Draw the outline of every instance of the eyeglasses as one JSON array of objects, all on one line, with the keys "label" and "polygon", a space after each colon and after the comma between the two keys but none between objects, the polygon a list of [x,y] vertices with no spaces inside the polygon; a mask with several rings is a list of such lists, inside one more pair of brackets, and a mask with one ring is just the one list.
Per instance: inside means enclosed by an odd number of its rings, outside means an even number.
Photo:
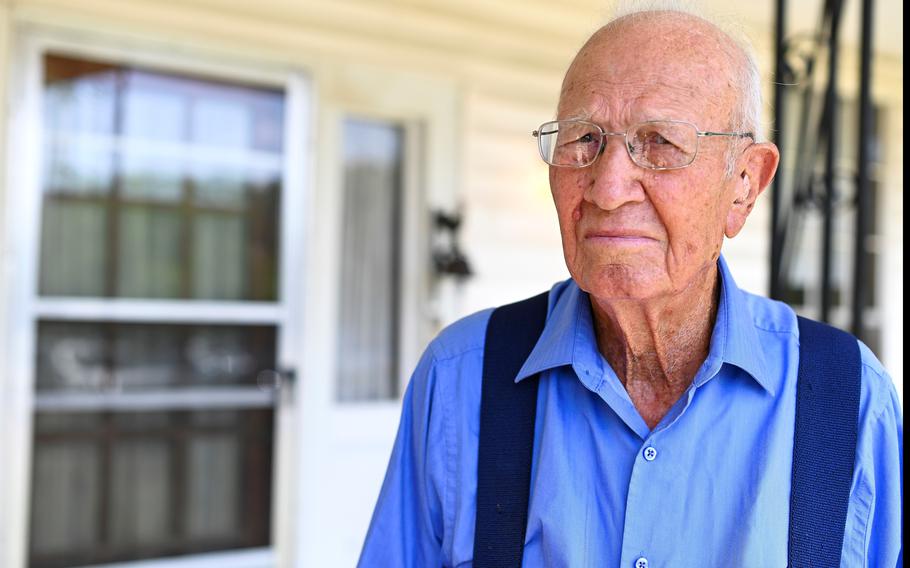
[{"label": "eyeglasses", "polygon": [[698,151],[699,139],[703,137],[728,136],[754,139],[753,132],[702,132],[693,124],[684,121],[662,120],[645,121],[632,126],[624,132],[607,132],[598,125],[584,120],[562,120],[543,123],[532,135],[537,138],[541,157],[548,164],[560,167],[582,168],[593,164],[604,149],[607,136],[623,136],[629,157],[639,166],[653,170],[669,170],[687,167],[694,161]]}]

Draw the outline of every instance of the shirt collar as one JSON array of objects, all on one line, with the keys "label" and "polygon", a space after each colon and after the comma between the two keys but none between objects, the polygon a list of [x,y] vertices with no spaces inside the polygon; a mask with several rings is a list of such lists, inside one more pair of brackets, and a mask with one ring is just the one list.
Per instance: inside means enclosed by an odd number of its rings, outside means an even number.
[{"label": "shirt collar", "polygon": [[[569,279],[554,286],[549,295],[547,320],[538,341],[523,365],[516,378],[516,382],[545,370],[562,366],[572,365],[575,358],[576,339],[580,332],[583,338],[589,337],[593,339],[593,326],[590,321],[590,306],[587,294],[580,290],[573,280]],[[585,332],[583,323],[586,318],[588,322],[589,331]],[[587,312],[587,318],[584,317],[582,312]]]},{"label": "shirt collar", "polygon": [[[580,289],[572,279],[556,284],[550,293],[547,319],[544,329],[534,348],[516,377],[516,382],[545,370],[563,366],[572,366],[576,368],[602,369],[604,362],[597,349],[588,295]],[[777,391],[762,356],[758,336],[744,292],[738,288],[722,255],[718,263],[721,282],[718,310],[710,344],[708,358],[736,366],[747,373],[772,395]]]},{"label": "shirt collar", "polygon": [[708,356],[718,357],[722,363],[727,363],[738,367],[750,375],[766,390],[772,395],[776,394],[776,385],[767,367],[754,321],[751,308],[748,304],[745,292],[736,285],[725,259],[721,255],[718,264],[721,281],[720,300]]}]

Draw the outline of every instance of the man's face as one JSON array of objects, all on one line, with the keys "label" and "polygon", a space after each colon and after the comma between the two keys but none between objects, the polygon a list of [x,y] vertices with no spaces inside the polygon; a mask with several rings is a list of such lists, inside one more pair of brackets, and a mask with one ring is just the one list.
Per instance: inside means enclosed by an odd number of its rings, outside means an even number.
[{"label": "man's face", "polygon": [[[730,209],[738,191],[735,173],[729,180],[725,173],[725,153],[731,138],[700,138],[698,154],[691,166],[679,170],[653,171],[634,165],[626,151],[621,137],[612,136],[594,165],[583,168],[550,167],[550,184],[558,214],[565,258],[569,271],[580,287],[600,299],[647,299],[680,293],[702,276],[712,273],[719,254]],[[597,37],[580,53],[567,76],[560,101],[558,120],[580,118],[596,123],[609,132],[625,131],[629,126],[647,120],[667,119],[691,122],[701,131],[729,131],[734,95],[716,38],[676,26],[633,22]]]}]

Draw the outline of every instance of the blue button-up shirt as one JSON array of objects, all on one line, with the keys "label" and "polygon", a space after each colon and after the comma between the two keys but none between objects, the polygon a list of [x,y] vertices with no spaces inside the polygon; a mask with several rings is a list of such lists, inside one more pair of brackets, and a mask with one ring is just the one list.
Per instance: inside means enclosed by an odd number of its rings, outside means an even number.
[{"label": "blue button-up shirt", "polygon": [[[589,299],[571,280],[557,284],[550,292],[547,325],[516,380],[540,373],[531,491],[523,562],[524,567],[786,567],[799,336],[795,314],[788,306],[738,290],[723,259],[720,260],[721,294],[708,355],[686,392],[652,431],[642,419],[613,369],[597,349]],[[400,428],[360,561],[360,567],[464,567],[472,564],[483,343],[489,309],[452,324],[431,343],[415,371],[404,399]],[[871,352],[861,344],[863,374],[857,456],[842,553],[842,566],[894,567],[901,564],[902,500],[902,410],[891,380]]]}]

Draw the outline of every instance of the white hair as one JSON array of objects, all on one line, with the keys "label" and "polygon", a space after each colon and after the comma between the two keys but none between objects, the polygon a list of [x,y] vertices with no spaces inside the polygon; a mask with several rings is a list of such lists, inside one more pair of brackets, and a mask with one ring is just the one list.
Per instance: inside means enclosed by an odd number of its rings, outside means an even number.
[{"label": "white hair", "polygon": [[[732,132],[752,132],[754,142],[763,142],[761,77],[752,44],[742,29],[741,25],[731,18],[713,14],[709,15],[702,9],[696,7],[695,2],[679,0],[619,0],[612,16],[600,29],[606,28],[621,19],[653,12],[676,12],[699,18],[717,29],[730,41],[733,51],[730,55],[732,59],[730,83],[734,87],[736,100],[731,114],[729,127]],[[728,176],[732,175],[735,164],[734,147],[739,138],[732,138],[726,161],[726,172]]]}]

